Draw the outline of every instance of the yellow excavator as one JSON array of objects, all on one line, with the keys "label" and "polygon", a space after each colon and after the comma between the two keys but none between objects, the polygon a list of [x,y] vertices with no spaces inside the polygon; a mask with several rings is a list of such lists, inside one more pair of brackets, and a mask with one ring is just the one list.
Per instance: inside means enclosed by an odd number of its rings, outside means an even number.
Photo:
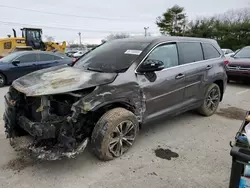
[{"label": "yellow excavator", "polygon": [[17,51],[30,50],[37,50],[48,51],[64,53],[66,48],[66,43],[65,41],[60,44],[59,43],[51,42],[43,42],[42,39],[42,29],[38,28],[23,28],[21,29],[22,33],[22,37],[17,37],[15,29],[13,29],[13,36],[12,38],[9,34],[7,38],[0,39],[0,58],[5,56],[9,54],[10,53]]}]

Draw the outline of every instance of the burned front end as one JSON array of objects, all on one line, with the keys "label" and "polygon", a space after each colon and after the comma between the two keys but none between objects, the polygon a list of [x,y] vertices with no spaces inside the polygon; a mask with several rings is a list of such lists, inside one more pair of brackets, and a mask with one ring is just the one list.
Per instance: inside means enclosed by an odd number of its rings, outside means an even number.
[{"label": "burned front end", "polygon": [[64,157],[73,157],[83,151],[87,144],[93,127],[93,118],[91,113],[84,114],[76,107],[72,108],[73,104],[77,103],[82,98],[92,92],[94,89],[93,87],[76,92],[71,92],[60,94],[36,96],[28,96],[11,86],[8,93],[5,96],[5,109],[4,118],[7,137],[10,138],[13,147],[19,147],[20,141],[14,141],[17,139],[24,138],[30,141],[20,149],[24,149],[30,151],[32,155],[39,159],[54,160]]}]

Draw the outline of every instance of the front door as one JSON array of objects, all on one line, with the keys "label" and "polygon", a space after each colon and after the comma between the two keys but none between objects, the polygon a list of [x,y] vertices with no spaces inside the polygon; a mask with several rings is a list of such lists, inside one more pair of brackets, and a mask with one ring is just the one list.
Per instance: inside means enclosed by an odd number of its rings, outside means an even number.
[{"label": "front door", "polygon": [[162,115],[166,115],[177,112],[183,101],[185,84],[184,85],[185,78],[184,74],[179,67],[179,60],[176,43],[165,43],[167,44],[162,44],[158,46],[150,53],[146,59],[150,59],[162,61],[164,64],[164,69],[160,71],[150,72],[151,73],[138,74],[137,79],[138,77],[138,82],[143,91],[145,97],[146,107],[145,116],[144,122],[158,117]]},{"label": "front door", "polygon": [[12,66],[12,67],[10,71],[12,75],[13,79],[13,80],[25,75],[36,70],[37,70],[37,66],[36,62],[37,60],[36,53],[32,53],[30,54],[26,54],[21,56],[14,60],[18,60],[20,62]]}]

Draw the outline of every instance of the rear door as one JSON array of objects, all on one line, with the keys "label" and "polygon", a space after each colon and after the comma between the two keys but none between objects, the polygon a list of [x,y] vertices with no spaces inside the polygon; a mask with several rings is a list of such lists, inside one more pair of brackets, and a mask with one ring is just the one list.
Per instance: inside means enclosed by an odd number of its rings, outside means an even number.
[{"label": "rear door", "polygon": [[56,56],[52,54],[40,53],[38,53],[38,58],[39,62],[38,65],[38,69],[42,69],[47,68],[54,66],[59,65],[59,61],[60,60],[56,59]]},{"label": "rear door", "polygon": [[[206,90],[211,81],[213,81],[215,76],[216,77],[219,78],[219,77],[224,78],[225,71],[225,67],[224,60],[222,57],[223,54],[217,50],[219,48],[215,48],[215,46],[211,43],[202,43],[203,51],[206,64],[206,72],[205,76],[206,84],[205,90]],[[201,95],[202,99],[204,96],[204,92],[202,96]],[[209,80],[210,82],[208,82]]]},{"label": "rear door", "polygon": [[180,62],[185,73],[185,84],[184,99],[186,104],[186,108],[189,108],[190,106],[197,105],[197,104],[201,98],[201,93],[203,93],[204,88],[204,84],[206,81],[206,70],[209,63],[208,61],[204,61],[204,57],[202,47],[200,42],[179,42],[178,44],[178,48],[180,55]]}]

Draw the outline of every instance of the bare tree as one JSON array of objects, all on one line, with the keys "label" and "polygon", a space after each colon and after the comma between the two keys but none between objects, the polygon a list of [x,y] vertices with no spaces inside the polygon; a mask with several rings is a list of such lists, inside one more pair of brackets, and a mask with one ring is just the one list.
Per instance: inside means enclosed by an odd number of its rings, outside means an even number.
[{"label": "bare tree", "polygon": [[230,24],[236,23],[240,23],[245,22],[250,20],[250,7],[246,7],[246,8],[235,9],[229,10],[226,12],[222,14],[220,14],[216,16],[215,16],[218,20],[226,22]]},{"label": "bare tree", "polygon": [[44,38],[45,36],[45,41],[50,42],[54,42],[55,40],[55,38],[51,36],[45,35]]}]

